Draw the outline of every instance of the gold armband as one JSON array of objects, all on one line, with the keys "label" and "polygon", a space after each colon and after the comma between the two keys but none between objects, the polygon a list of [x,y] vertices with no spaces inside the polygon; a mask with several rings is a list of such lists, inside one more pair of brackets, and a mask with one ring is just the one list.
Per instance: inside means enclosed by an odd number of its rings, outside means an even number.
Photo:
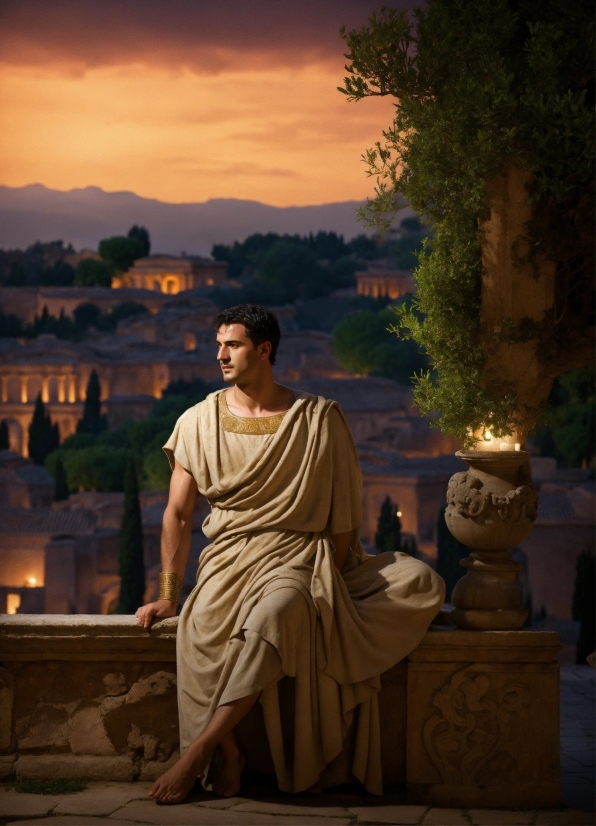
[{"label": "gold armband", "polygon": [[158,599],[162,599],[170,601],[176,604],[179,602],[183,581],[179,575],[173,572],[161,572],[159,575],[159,594]]}]

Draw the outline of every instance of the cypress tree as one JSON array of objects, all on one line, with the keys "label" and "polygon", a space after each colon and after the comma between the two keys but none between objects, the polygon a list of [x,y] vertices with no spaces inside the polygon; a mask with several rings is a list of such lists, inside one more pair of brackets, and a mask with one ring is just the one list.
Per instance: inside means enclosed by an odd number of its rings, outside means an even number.
[{"label": "cypress tree", "polygon": [[6,450],[10,449],[9,435],[8,422],[3,418],[0,422],[0,450]]},{"label": "cypress tree", "polygon": [[145,587],[145,573],[143,553],[143,535],[137,476],[133,460],[131,456],[127,463],[124,479],[124,512],[120,535],[120,556],[119,560],[120,588],[119,600],[117,613],[128,614],[134,613],[143,603]]},{"label": "cypress tree", "polygon": [[55,486],[54,501],[62,501],[67,499],[70,493],[67,482],[65,470],[63,462],[60,457],[56,462],[54,475],[55,481]]},{"label": "cypress tree", "polygon": [[40,393],[37,397],[32,420],[28,432],[29,433],[28,444],[29,455],[37,465],[43,465],[46,456],[59,446],[59,432],[57,424],[52,424],[50,415],[47,413]]},{"label": "cypress tree", "polygon": [[86,390],[86,396],[84,405],[83,418],[78,421],[76,429],[77,433],[89,433],[95,435],[107,429],[107,421],[105,416],[101,414],[101,392],[98,374],[94,369],[90,375]]},{"label": "cypress tree", "polygon": [[401,550],[401,524],[398,514],[398,506],[393,503],[388,495],[381,506],[375,537],[375,548],[381,551],[390,551],[395,552]]},{"label": "cypress tree", "polygon": [[596,573],[595,554],[590,551],[583,551],[578,558],[576,564],[576,575],[573,598],[572,609],[573,619],[580,622],[579,636],[576,651],[576,664],[585,664],[587,656],[594,652],[596,645],[596,628],[595,624],[596,606],[596,587],[595,583]]},{"label": "cypress tree", "polygon": [[437,572],[446,582],[446,600],[450,601],[452,591],[456,583],[466,572],[460,564],[460,560],[468,556],[471,550],[456,539],[448,529],[445,518],[445,509],[443,506],[439,511],[437,526]]}]

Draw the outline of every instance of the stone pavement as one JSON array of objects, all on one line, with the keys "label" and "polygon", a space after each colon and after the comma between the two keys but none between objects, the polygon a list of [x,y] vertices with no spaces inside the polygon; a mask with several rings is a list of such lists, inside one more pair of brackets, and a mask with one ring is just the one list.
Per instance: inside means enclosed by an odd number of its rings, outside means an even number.
[{"label": "stone pavement", "polygon": [[159,806],[146,798],[149,783],[93,783],[84,791],[74,794],[54,797],[34,794],[21,794],[9,789],[0,790],[0,823],[27,826],[46,823],[52,826],[150,826],[186,826],[267,826],[272,823],[278,826],[356,826],[360,824],[395,824],[431,826],[512,826],[520,825],[549,826],[581,826],[594,823],[594,814],[571,809],[543,812],[516,810],[465,810],[433,808],[426,806],[403,805],[396,796],[386,795],[382,802],[355,794],[259,797],[217,798],[203,792],[194,792],[186,803],[176,806]]},{"label": "stone pavement", "polygon": [[146,796],[150,783],[90,783],[86,790],[75,794],[56,796],[17,793],[9,783],[0,787],[0,826],[7,824],[29,825],[46,823],[52,826],[150,826],[183,826],[188,823],[197,826],[254,826],[306,824],[310,826],[358,826],[362,824],[394,824],[432,826],[511,826],[526,824],[534,826],[581,826],[594,823],[595,671],[588,666],[564,666],[561,672],[561,760],[563,809],[543,812],[516,810],[462,810],[406,805],[398,795],[388,794],[379,800],[370,796],[344,793],[296,796],[245,791],[246,796],[225,800],[200,791],[193,793],[185,804],[173,807],[158,806]]}]

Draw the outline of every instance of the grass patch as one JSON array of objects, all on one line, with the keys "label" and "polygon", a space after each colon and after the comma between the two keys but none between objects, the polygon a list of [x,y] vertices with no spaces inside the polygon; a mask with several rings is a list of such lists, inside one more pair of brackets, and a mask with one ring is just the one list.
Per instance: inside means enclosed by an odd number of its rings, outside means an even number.
[{"label": "grass patch", "polygon": [[87,789],[87,781],[80,779],[55,779],[53,780],[25,780],[17,782],[14,787],[17,792],[22,793],[35,794],[56,795],[73,794]]}]

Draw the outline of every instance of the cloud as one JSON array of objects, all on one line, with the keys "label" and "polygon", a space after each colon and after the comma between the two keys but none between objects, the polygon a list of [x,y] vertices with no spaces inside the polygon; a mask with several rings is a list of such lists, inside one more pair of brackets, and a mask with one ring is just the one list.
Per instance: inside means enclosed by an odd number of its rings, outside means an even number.
[{"label": "cloud", "polygon": [[[298,67],[318,63],[343,64],[344,43],[339,36],[339,28],[345,24],[348,29],[363,25],[378,3],[370,0],[207,0],[0,0],[0,25],[2,32],[1,64],[17,66],[44,67],[73,75],[82,74],[92,68],[138,64],[175,71],[187,68],[198,74],[217,74],[233,70],[264,69],[281,66]],[[405,0],[396,0],[393,5],[407,7]]]}]

